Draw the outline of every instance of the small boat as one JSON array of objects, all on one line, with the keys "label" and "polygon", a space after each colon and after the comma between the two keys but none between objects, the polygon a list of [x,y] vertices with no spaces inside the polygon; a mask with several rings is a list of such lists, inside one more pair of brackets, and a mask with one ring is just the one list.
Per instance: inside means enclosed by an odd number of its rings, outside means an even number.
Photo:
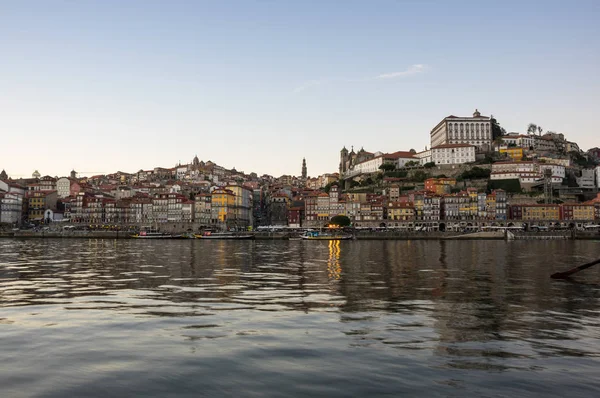
[{"label": "small boat", "polygon": [[302,238],[302,239],[307,240],[348,240],[353,239],[353,236],[348,234],[335,234],[330,232],[310,231],[306,231]]},{"label": "small boat", "polygon": [[195,237],[199,239],[229,239],[229,240],[233,239],[237,240],[254,239],[254,235],[250,234],[237,234],[230,232],[205,232],[202,234],[196,234]]},{"label": "small boat", "polygon": [[158,232],[154,232],[140,231],[139,233],[131,236],[132,238],[143,239],[172,239],[173,235],[171,234]]}]

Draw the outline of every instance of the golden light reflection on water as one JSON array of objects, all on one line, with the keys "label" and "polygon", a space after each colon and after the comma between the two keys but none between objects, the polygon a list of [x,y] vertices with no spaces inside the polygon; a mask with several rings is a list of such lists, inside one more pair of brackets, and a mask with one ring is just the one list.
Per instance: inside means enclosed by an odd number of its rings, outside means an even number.
[{"label": "golden light reflection on water", "polygon": [[327,265],[328,273],[328,277],[333,280],[339,280],[341,276],[340,251],[340,240],[329,240],[329,250],[328,267]]}]

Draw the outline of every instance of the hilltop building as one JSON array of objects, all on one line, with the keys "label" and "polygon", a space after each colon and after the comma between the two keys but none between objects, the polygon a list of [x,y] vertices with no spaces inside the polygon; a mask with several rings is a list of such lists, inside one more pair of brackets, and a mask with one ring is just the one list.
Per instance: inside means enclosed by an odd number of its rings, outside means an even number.
[{"label": "hilltop building", "polygon": [[430,133],[431,143],[431,147],[435,147],[450,144],[467,144],[475,146],[479,152],[488,152],[491,148],[493,138],[492,135],[492,124],[491,117],[484,116],[476,109],[472,117],[459,117],[452,115],[445,118],[434,127]]}]

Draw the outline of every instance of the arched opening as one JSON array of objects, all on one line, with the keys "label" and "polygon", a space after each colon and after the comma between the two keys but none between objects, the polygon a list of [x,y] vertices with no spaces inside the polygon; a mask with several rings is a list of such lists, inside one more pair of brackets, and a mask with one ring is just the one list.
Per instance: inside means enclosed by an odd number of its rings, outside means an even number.
[{"label": "arched opening", "polygon": [[445,232],[446,228],[446,224],[444,223],[440,223],[439,226],[439,231],[441,232]]}]

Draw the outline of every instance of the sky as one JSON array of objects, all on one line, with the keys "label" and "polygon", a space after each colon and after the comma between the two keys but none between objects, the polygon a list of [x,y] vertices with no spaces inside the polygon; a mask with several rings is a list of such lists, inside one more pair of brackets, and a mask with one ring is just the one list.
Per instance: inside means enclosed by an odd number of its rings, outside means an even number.
[{"label": "sky", "polygon": [[447,115],[468,116],[477,108],[483,115],[493,115],[507,131],[524,132],[532,121],[550,131],[561,132],[585,149],[600,145],[600,135],[596,130],[600,98],[600,1],[437,1],[431,0],[319,1],[84,0],[0,1],[0,167],[12,177],[28,177],[37,169],[42,175],[65,176],[73,169],[86,175],[174,166],[191,162],[194,156],[248,173],[301,175],[302,158],[306,158],[309,177],[337,171],[341,147],[387,152],[426,148],[431,129]]}]

